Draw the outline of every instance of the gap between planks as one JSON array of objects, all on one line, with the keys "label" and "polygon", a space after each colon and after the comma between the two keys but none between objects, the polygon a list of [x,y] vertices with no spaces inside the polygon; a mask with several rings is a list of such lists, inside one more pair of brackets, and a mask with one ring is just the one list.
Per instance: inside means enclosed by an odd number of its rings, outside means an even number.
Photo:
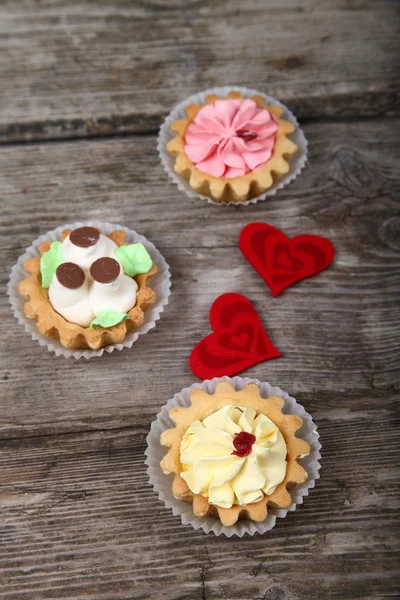
[{"label": "gap between planks", "polygon": [[[87,132],[80,134],[75,132],[70,135],[66,135],[43,137],[38,136],[30,138],[13,138],[7,139],[0,136],[0,147],[13,147],[33,145],[42,145],[56,143],[73,143],[77,141],[101,141],[110,139],[118,141],[126,138],[147,137],[158,136],[159,130],[167,114],[164,114],[160,120],[160,125],[156,128],[121,131],[107,131],[94,133],[92,134]],[[299,123],[300,127],[316,124],[335,124],[339,125],[352,124],[360,124],[382,120],[389,121],[398,121],[399,115],[394,113],[389,115],[384,113],[379,113],[371,115],[366,115],[342,118],[344,117],[339,117],[319,115],[302,118]],[[37,127],[56,126],[61,126],[67,123],[59,122],[46,121],[42,123],[36,123],[26,124],[32,126],[33,132]],[[11,126],[18,126],[18,123]]]}]

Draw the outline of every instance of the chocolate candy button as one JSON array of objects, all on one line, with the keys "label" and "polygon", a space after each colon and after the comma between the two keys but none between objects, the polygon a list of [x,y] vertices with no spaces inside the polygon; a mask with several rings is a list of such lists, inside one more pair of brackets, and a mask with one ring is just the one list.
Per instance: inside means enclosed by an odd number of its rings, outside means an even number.
[{"label": "chocolate candy button", "polygon": [[94,280],[99,283],[106,284],[110,283],[116,280],[120,273],[120,264],[114,259],[110,257],[102,257],[93,262],[90,268],[90,274],[93,279]]},{"label": "chocolate candy button", "polygon": [[83,226],[72,231],[69,237],[70,241],[76,246],[84,248],[90,247],[94,245],[98,242],[100,236],[100,232],[96,228],[88,226]]},{"label": "chocolate candy button", "polygon": [[58,266],[56,273],[57,278],[60,284],[64,287],[70,289],[76,289],[80,288],[83,284],[85,280],[85,274],[83,270],[76,264],[71,262],[65,262]]}]

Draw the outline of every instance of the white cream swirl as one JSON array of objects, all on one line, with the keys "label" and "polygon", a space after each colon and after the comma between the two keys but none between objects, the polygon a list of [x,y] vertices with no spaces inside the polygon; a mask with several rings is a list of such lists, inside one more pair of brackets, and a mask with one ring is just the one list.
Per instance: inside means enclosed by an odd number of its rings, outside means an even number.
[{"label": "white cream swirl", "polygon": [[90,288],[89,295],[89,300],[92,308],[96,316],[103,310],[112,310],[118,313],[126,313],[135,305],[137,295],[138,285],[134,279],[126,275],[121,272],[117,279],[113,283],[104,284],[93,281]]},{"label": "white cream swirl", "polygon": [[[201,421],[194,421],[184,434],[180,448],[180,459],[183,469],[180,475],[186,482],[192,492],[207,497],[210,503],[228,509],[234,504],[243,505],[254,503],[262,499],[264,495],[271,495],[276,487],[285,477],[287,464],[286,460],[287,448],[283,437],[277,426],[264,414],[257,414],[255,409],[232,405],[227,405]],[[235,454],[234,438],[240,431],[255,435],[255,439],[247,456],[239,456]]]},{"label": "white cream swirl", "polygon": [[104,257],[110,257],[116,259],[114,252],[118,246],[111,239],[101,233],[99,239],[95,245],[84,247],[77,246],[71,242],[69,234],[64,240],[62,247],[62,255],[65,262],[72,262],[80,266],[83,270],[88,271],[92,263],[99,258]]},{"label": "white cream swirl", "polygon": [[59,282],[55,274],[49,288],[49,299],[54,309],[68,321],[87,328],[94,318],[101,312],[105,310],[110,310],[120,313],[128,313],[136,304],[138,285],[134,279],[124,274],[122,267],[120,274],[114,282],[107,284],[98,283],[91,278],[89,270],[92,264],[99,258],[108,257],[113,258],[119,262],[114,252],[118,246],[107,236],[100,234],[99,240],[94,245],[87,247],[78,246],[72,243],[68,235],[64,240],[62,246],[62,256],[65,262],[72,262],[82,268],[85,272],[85,282],[79,289],[69,290]]},{"label": "white cream swirl", "polygon": [[100,284],[90,280],[87,275],[83,285],[78,289],[70,290],[61,285],[55,275],[49,288],[49,298],[53,308],[69,322],[78,324],[83,327],[88,327],[94,318],[103,310],[112,310],[118,313],[126,313],[132,309],[136,302],[138,285],[134,279],[122,274],[121,274],[116,281],[110,284]]},{"label": "white cream swirl", "polygon": [[93,319],[95,318],[95,314],[89,302],[89,283],[87,277],[81,287],[77,289],[69,289],[63,286],[58,280],[57,275],[54,275],[49,288],[49,298],[53,308],[69,322],[78,324],[83,327],[88,327]]}]

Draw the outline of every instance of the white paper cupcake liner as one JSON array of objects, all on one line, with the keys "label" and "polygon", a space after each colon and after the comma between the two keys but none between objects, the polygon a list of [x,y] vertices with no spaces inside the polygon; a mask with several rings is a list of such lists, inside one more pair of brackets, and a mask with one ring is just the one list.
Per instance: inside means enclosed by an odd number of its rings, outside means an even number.
[{"label": "white paper cupcake liner", "polygon": [[[183,389],[164,405],[153,422],[149,433],[147,437],[146,462],[150,483],[167,508],[171,508],[174,515],[179,515],[183,524],[189,524],[196,530],[202,529],[206,533],[212,532],[217,535],[234,536],[242,537],[246,534],[252,535],[256,533],[263,534],[272,529],[275,525],[277,517],[283,518],[290,512],[295,510],[297,505],[301,504],[319,477],[320,463],[320,450],[319,435],[311,417],[299,403],[293,398],[279,388],[255,379],[236,377],[232,378],[222,377],[197,383],[188,388]],[[287,509],[269,508],[267,518],[262,522],[255,522],[249,519],[244,519],[231,526],[223,526],[218,517],[213,516],[199,517],[193,513],[192,505],[173,497],[172,490],[173,475],[167,475],[162,472],[160,462],[168,450],[160,444],[160,436],[162,432],[174,426],[168,414],[171,408],[178,406],[190,406],[190,393],[195,389],[201,389],[214,394],[217,384],[222,381],[229,381],[237,392],[250,382],[259,385],[262,397],[267,398],[274,395],[280,396],[286,401],[282,410],[283,414],[295,414],[303,418],[303,424],[296,436],[305,440],[311,445],[311,453],[299,461],[308,474],[306,481],[289,491],[293,501]]]},{"label": "white paper cupcake liner", "polygon": [[[257,90],[239,86],[225,86],[207,89],[192,95],[174,107],[163,123],[160,129],[157,143],[157,147],[161,162],[166,172],[182,192],[193,198],[202,198],[212,204],[221,205],[245,206],[266,199],[291,182],[300,174],[306,163],[308,142],[294,114],[282,103],[278,100]],[[286,174],[279,177],[268,190],[256,197],[244,202],[218,202],[193,190],[188,181],[174,171],[175,157],[167,151],[166,144],[177,135],[171,129],[172,123],[178,119],[186,119],[185,107],[190,104],[204,104],[207,95],[216,94],[222,97],[226,97],[230,91],[240,92],[244,98],[249,98],[254,95],[259,95],[263,97],[267,105],[279,105],[283,110],[282,118],[292,123],[296,128],[290,138],[298,147],[297,151],[290,159],[289,163],[290,169]]]},{"label": "white paper cupcake liner", "polygon": [[[87,359],[101,356],[105,351],[109,353],[116,349],[130,348],[140,335],[144,334],[154,327],[156,323],[168,302],[171,284],[169,266],[154,244],[138,233],[124,226],[96,221],[88,221],[63,225],[40,236],[25,252],[19,259],[12,269],[7,289],[9,300],[15,316],[20,324],[24,326],[26,332],[41,345],[58,356],[73,357],[78,359],[83,357]],[[107,346],[97,350],[88,349],[76,350],[70,350],[66,348],[57,340],[47,337],[40,333],[34,320],[28,318],[23,311],[26,300],[18,291],[19,282],[29,276],[23,268],[24,263],[30,258],[40,256],[39,244],[47,240],[59,241],[61,233],[66,229],[75,229],[84,225],[97,227],[106,235],[115,230],[123,230],[126,234],[126,242],[131,243],[140,242],[145,246],[153,261],[158,267],[158,271],[151,283],[151,287],[156,294],[156,302],[144,313],[145,317],[142,325],[128,334],[121,343]]]}]

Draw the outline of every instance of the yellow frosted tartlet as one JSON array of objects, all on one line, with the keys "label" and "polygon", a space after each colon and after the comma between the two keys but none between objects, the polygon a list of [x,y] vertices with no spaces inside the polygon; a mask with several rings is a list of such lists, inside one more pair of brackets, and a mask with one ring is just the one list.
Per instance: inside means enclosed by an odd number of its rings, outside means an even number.
[{"label": "yellow frosted tartlet", "polygon": [[295,436],[303,422],[299,416],[292,414],[283,414],[284,399],[279,396],[262,398],[257,383],[248,383],[241,391],[236,391],[229,381],[223,381],[216,385],[215,393],[209,393],[199,388],[190,393],[190,406],[172,408],[168,414],[176,426],[161,433],[160,443],[169,450],[160,463],[164,473],[173,475],[172,491],[175,498],[192,503],[194,514],[198,516],[217,515],[223,525],[232,525],[244,517],[259,522],[266,519],[269,507],[287,508],[291,503],[290,489],[306,480],[307,473],[297,460],[311,453],[309,442]]}]

